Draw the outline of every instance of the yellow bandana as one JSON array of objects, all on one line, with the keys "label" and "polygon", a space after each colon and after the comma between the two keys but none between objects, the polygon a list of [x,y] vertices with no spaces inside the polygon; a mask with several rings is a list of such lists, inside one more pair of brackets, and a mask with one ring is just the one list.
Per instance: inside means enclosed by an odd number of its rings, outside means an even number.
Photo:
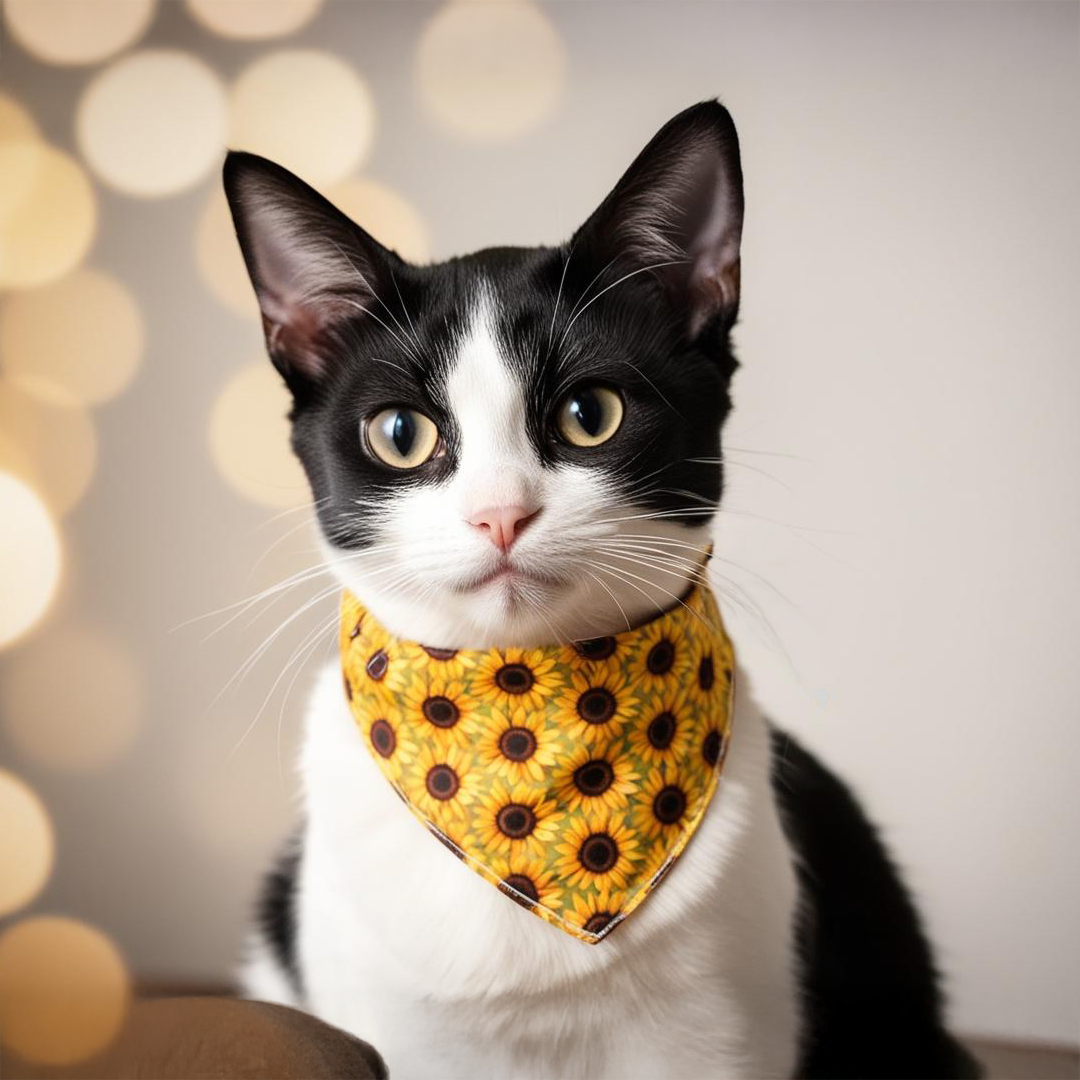
[{"label": "yellow bandana", "polygon": [[346,591],[342,602],[341,647],[345,686],[353,716],[380,770],[417,817],[476,872],[532,912],[586,942],[597,943],[638,906],[663,878],[696,830],[717,787],[731,729],[733,698],[733,652],[712,593],[700,586],[677,608],[632,631],[588,641],[529,649],[438,649],[394,638]]}]

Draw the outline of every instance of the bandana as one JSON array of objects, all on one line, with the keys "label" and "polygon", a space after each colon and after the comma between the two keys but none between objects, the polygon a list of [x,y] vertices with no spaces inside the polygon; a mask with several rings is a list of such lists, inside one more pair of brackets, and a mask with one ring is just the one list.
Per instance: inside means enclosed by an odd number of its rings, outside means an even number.
[{"label": "bandana", "polygon": [[699,825],[718,784],[731,730],[733,699],[733,652],[712,593],[701,585],[676,608],[635,629],[614,636],[530,649],[443,649],[394,638],[346,591],[341,608],[341,649],[345,689],[354,719],[379,769],[414,814],[467,865],[529,911],[587,943],[598,943],[635,909],[662,880]]}]

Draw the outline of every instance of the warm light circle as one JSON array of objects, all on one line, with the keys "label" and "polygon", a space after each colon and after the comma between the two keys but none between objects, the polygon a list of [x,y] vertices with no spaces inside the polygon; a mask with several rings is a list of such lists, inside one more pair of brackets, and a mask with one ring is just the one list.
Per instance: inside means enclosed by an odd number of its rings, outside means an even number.
[{"label": "warm light circle", "polygon": [[240,316],[257,318],[259,314],[258,304],[242,257],[225,197],[220,187],[215,187],[200,215],[195,232],[195,257],[200,276],[218,301],[229,310]]},{"label": "warm light circle", "polygon": [[470,141],[487,142],[512,139],[536,127],[552,113],[564,89],[566,60],[563,44],[546,15],[530,0],[503,0],[497,3],[478,3],[473,0],[454,0],[438,9],[423,29],[418,49],[416,73],[419,95],[426,109],[444,128]]},{"label": "warm light circle", "polygon": [[0,195],[0,286],[33,287],[55,279],[72,270],[85,256],[95,232],[97,215],[95,196],[85,172],[71,157],[56,148],[40,142],[24,140],[0,142],[0,176],[5,178],[0,190],[7,189],[7,193]]},{"label": "warm light circle", "polygon": [[0,916],[8,915],[29,903],[40,891],[49,877],[54,859],[54,831],[46,808],[35,792],[19,778],[0,768]]},{"label": "warm light circle", "polygon": [[138,732],[142,708],[142,694],[138,670],[128,650],[113,636],[96,628],[66,623],[38,636],[20,651],[19,663],[6,672],[0,689],[1,723],[7,736],[24,754],[40,764],[61,772],[93,771],[115,761],[127,751]]},{"label": "warm light circle", "polygon": [[129,978],[124,961],[114,943],[100,931],[78,920],[53,916],[39,916],[19,921],[0,935],[0,1032],[6,1047],[28,1061],[54,1066],[74,1063],[101,1051],[112,1041],[122,1025],[129,1002]]},{"label": "warm light circle", "polygon": [[78,105],[75,130],[81,149],[92,169],[102,180],[126,194],[149,197],[172,195],[199,182],[219,159],[224,146],[226,123],[225,92],[216,74],[203,62],[178,50],[153,49],[119,59],[91,82]]},{"label": "warm light circle", "polygon": [[250,0],[187,0],[187,7],[192,16],[210,31],[227,38],[249,40],[263,40],[284,36],[299,30],[312,19],[322,6],[323,0],[274,0],[270,2],[254,2]]},{"label": "warm light circle", "polygon": [[314,185],[326,185],[342,180],[361,162],[372,141],[375,124],[375,106],[366,84],[347,63],[334,55],[314,50],[280,50],[259,58],[241,73],[233,87],[230,104],[230,145],[237,149],[261,154],[292,170]]},{"label": "warm light circle", "polygon": [[33,140],[39,137],[38,127],[32,116],[19,102],[5,94],[0,94],[0,142],[15,140]]},{"label": "warm light circle", "polygon": [[148,27],[153,13],[154,0],[6,0],[4,7],[5,23],[13,38],[38,59],[54,64],[74,65],[100,62],[139,39]]},{"label": "warm light circle", "polygon": [[[3,182],[0,186],[0,245],[4,242],[5,220],[20,210],[26,204],[33,194],[45,155],[45,145],[32,135],[14,136],[6,140],[0,138],[0,167],[3,171]],[[3,265],[3,248],[0,246],[0,283],[2,283]],[[7,229],[17,228],[18,222],[12,222]]]},{"label": "warm light circle", "polygon": [[0,648],[10,644],[22,636],[40,620],[51,604],[60,579],[62,563],[62,550],[57,530],[47,510],[32,489],[19,479],[6,472],[0,472],[0,572]]},{"label": "warm light circle", "polygon": [[15,293],[0,303],[0,372],[7,376],[25,379],[28,391],[39,383],[60,389],[84,404],[97,404],[118,395],[132,379],[140,361],[144,340],[142,318],[133,296],[116,278],[98,270],[82,269],[57,282],[39,289]]},{"label": "warm light circle", "polygon": [[93,421],[87,410],[66,393],[47,383],[1,378],[0,383],[0,468],[22,479],[34,488],[55,514],[62,515],[78,503],[88,488],[96,468],[97,442]]},{"label": "warm light circle", "polygon": [[290,406],[290,397],[280,377],[266,359],[243,368],[226,383],[212,408],[209,436],[211,453],[218,470],[232,488],[254,502],[271,507],[292,507],[308,501],[310,496],[303,470],[290,449],[287,413]]},{"label": "warm light circle", "polygon": [[328,189],[325,194],[333,203],[385,246],[394,250],[406,260],[421,263],[430,260],[431,241],[427,225],[417,209],[403,196],[393,189],[367,178],[348,181]]}]

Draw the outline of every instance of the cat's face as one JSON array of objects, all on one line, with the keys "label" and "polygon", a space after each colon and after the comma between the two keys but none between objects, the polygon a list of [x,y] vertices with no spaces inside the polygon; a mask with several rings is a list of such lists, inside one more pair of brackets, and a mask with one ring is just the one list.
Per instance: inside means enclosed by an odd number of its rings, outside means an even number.
[{"label": "cat's face", "polygon": [[410,266],[377,243],[292,175],[262,159],[231,153],[226,166],[226,188],[263,313],[270,355],[294,394],[293,443],[311,483],[328,558],[344,582],[395,632],[439,646],[527,645],[613,633],[676,603],[700,567],[721,491],[720,428],[729,407],[728,384],[734,365],[727,339],[736,312],[742,200],[737,143],[730,117],[717,103],[705,103],[677,116],[653,140],[602,205],[568,244],[552,249],[494,249],[427,267]]}]

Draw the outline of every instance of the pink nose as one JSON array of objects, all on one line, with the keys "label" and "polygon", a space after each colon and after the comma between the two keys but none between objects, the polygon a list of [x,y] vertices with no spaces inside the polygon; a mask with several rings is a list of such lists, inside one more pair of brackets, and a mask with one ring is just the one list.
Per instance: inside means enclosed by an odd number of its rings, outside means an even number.
[{"label": "pink nose", "polygon": [[508,550],[530,521],[534,519],[539,511],[520,506],[502,506],[486,508],[476,512],[467,519],[469,523],[483,531],[495,546],[504,552]]}]

